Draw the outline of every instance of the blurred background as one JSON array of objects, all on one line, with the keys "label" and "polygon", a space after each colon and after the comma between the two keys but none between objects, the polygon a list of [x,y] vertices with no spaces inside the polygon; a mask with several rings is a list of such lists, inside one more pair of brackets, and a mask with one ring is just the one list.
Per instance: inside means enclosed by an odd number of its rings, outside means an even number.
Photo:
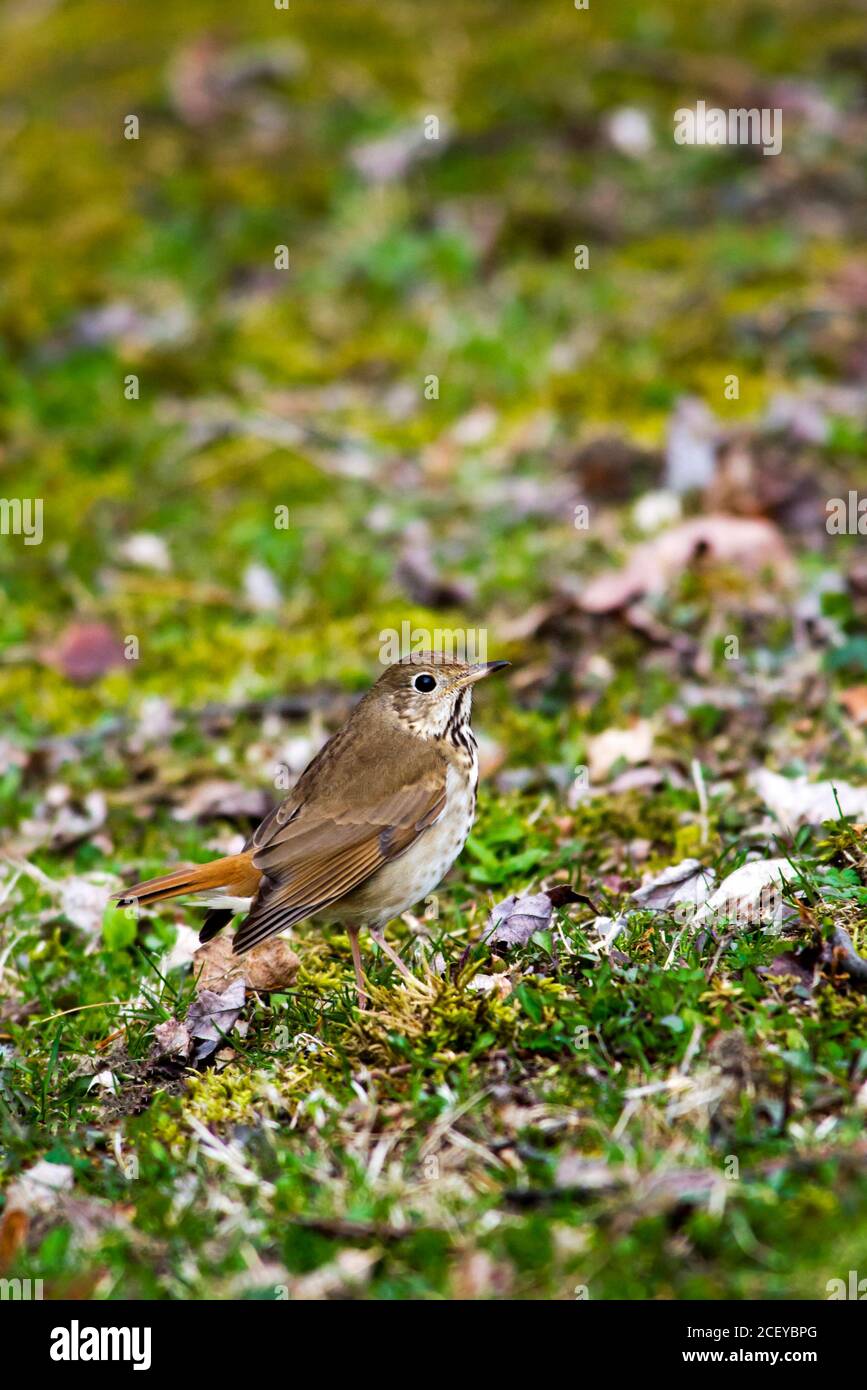
[{"label": "blurred background", "polygon": [[[830,927],[843,921],[866,955],[867,862],[855,831],[810,832],[836,809],[829,776],[860,821],[867,820],[867,571],[856,489],[867,488],[867,29],[863,4],[841,0],[593,0],[586,11],[565,0],[249,4],[7,0],[0,21],[0,501],[43,500],[41,544],[0,533],[0,1058],[0,1130],[30,1226],[0,1226],[0,1262],[79,1297],[241,1297],[285,1286],[301,1297],[573,1297],[586,1279],[598,1297],[816,1297],[863,1259],[867,1004],[857,991],[830,987]],[[428,985],[423,1010],[374,962],[382,1012],[358,1025],[346,938],[302,925],[285,991],[250,1000],[232,1045],[194,1076],[164,1042],[192,1002],[195,915],[173,905],[136,923],[105,907],[111,888],[236,848],[275,799],[275,768],[296,775],[379,669],[382,632],[413,628],[484,631],[489,656],[514,662],[478,699],[485,779],[476,831],[431,911],[392,927]],[[747,856],[795,856],[811,883],[798,908],[800,954],[777,966],[775,939],[749,930],[701,953],[630,897],[641,879],[692,856],[723,878]],[[675,144],[674,111],[697,104],[782,110],[782,151]],[[572,917],[499,955],[482,943],[493,902],[545,882],[559,884]],[[789,1159],[848,1144],[855,1158],[837,1172]],[[746,1180],[728,1188],[719,1168],[725,1155],[741,1156]],[[223,1165],[216,1127],[242,1166]],[[835,498],[847,520],[828,529]]]},{"label": "blurred background", "polygon": [[[505,2],[292,4],[233,13],[217,2],[141,7],[89,1],[16,0],[2,11],[1,476],[4,495],[45,498],[43,544],[0,544],[0,703],[22,730],[74,728],[155,694],[180,703],[259,697],[326,678],[362,685],[375,667],[379,631],[402,621],[489,628],[491,644],[545,634],[537,604],[558,598],[561,642],[539,648],[549,690],[581,680],[575,640],[595,641],[571,613],[575,591],[639,531],[629,505],[644,492],[700,487],[690,506],[767,516],[812,551],[827,548],[824,503],[863,475],[867,351],[865,30],[863,6],[843,3],[609,4],[578,12],[565,0],[543,0],[519,14]],[[672,112],[696,104],[783,108],[783,152],[675,145]],[[670,496],[638,516],[652,531],[679,513]],[[138,637],[139,661],[122,660],[117,640]],[[576,530],[574,507],[590,506],[590,526]],[[589,269],[575,269],[575,246],[589,247]],[[287,247],[288,269],[275,269],[275,247]],[[439,139],[425,139],[427,116],[439,121]]]}]

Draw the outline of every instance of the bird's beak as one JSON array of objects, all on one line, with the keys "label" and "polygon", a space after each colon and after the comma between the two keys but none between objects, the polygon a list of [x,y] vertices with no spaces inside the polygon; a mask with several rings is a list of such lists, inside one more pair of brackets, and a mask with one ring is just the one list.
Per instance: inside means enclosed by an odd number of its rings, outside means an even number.
[{"label": "bird's beak", "polygon": [[467,672],[451,683],[451,689],[460,689],[470,685],[501,669],[510,666],[511,662],[505,661],[493,661],[495,662],[480,663],[470,666]]}]

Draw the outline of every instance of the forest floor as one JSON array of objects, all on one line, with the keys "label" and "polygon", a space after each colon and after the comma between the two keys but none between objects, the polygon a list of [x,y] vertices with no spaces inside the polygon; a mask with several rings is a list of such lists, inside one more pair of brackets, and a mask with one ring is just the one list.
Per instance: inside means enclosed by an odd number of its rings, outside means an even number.
[{"label": "forest floor", "polygon": [[[867,301],[864,188],[852,172],[867,135],[852,18],[844,6],[779,13],[745,0],[709,17],[683,2],[585,12],[546,0],[518,24],[505,2],[435,8],[357,0],[345,16],[307,0],[245,19],[202,0],[157,9],[83,1],[3,18],[0,99],[17,116],[4,135],[0,397],[4,494],[44,500],[42,543],[0,535],[0,1137],[0,1274],[43,1280],[47,1296],[90,1298],[821,1298],[864,1263],[867,1228],[867,637],[867,563],[850,501],[867,460]],[[378,673],[384,632],[470,632],[514,667],[476,695],[484,774],[477,823],[462,857],[435,895],[388,929],[415,983],[364,942],[373,1008],[357,1011],[348,938],[336,928],[305,923],[233,983],[219,944],[193,960],[201,912],[173,901],[135,917],[107,903],[121,885],[236,848]],[[699,97],[727,108],[746,99],[787,110],[783,153],[675,146],[671,112]],[[422,135],[427,114],[440,113],[440,141]]]}]

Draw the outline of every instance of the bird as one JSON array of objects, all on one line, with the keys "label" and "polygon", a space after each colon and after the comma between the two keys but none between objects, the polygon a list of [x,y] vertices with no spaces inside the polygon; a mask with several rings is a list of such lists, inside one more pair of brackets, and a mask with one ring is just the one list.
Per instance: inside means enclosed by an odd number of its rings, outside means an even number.
[{"label": "bird", "polygon": [[475,818],[478,781],[478,748],[471,726],[472,689],[478,681],[510,665],[507,661],[465,662],[434,651],[416,651],[387,666],[341,726],[306,767],[284,800],[265,817],[240,853],[197,865],[183,867],[113,894],[118,903],[147,905],[182,895],[192,895],[210,907],[199,940],[211,940],[241,909],[249,908],[233,939],[233,952],[239,955],[305,919],[327,920],[346,929],[350,942],[359,1009],[369,1003],[358,936],[363,928],[403,976],[412,974],[382,934],[387,923],[433,892],[462,851]]}]

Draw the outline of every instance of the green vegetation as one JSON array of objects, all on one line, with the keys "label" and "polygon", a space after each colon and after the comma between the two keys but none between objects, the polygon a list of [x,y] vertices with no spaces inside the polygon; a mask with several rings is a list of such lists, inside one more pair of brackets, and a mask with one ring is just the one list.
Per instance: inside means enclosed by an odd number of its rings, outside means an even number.
[{"label": "green vegetation", "polygon": [[[836,926],[867,956],[867,854],[850,821],[780,826],[750,780],[756,767],[867,784],[864,539],[827,535],[824,502],[862,484],[867,443],[861,15],[855,6],[611,2],[579,13],[566,0],[324,4],[232,8],[207,0],[143,7],[71,0],[9,8],[1,20],[0,493],[44,500],[43,543],[0,534],[0,1202],[40,1159],[71,1167],[74,1184],[15,1224],[0,1206],[0,1273],[45,1280],[50,1297],[576,1298],[824,1298],[827,1281],[865,1265],[867,1000],[829,954]],[[347,937],[307,923],[292,935],[302,966],[286,990],[247,997],[242,1025],[198,1068],[157,1053],[154,1029],[186,1014],[196,993],[186,931],[201,914],[173,902],[135,922],[103,903],[109,888],[222,852],[261,816],[281,763],[299,768],[376,673],[381,633],[406,621],[425,629],[485,629],[490,657],[512,658],[511,680],[481,687],[475,719],[489,767],[473,837],[433,904],[388,929],[418,979],[409,989],[367,941],[374,1008],[358,1014]],[[646,539],[638,503],[662,488],[665,433],[683,395],[699,396],[716,416],[717,478],[683,500],[684,516],[761,517],[784,551],[743,560],[707,545],[630,611],[585,612],[582,586]],[[783,941],[757,924],[700,935],[630,900],[641,879],[691,856],[723,878],[751,855],[792,861]],[[698,100],[785,106],[783,153],[675,146],[671,113]],[[582,894],[521,948],[489,941],[490,907],[512,893],[560,883]],[[602,763],[597,737],[645,722],[653,747]],[[625,107],[645,114],[649,144],[631,151],[611,135],[610,116]],[[610,952],[594,922],[624,918]],[[575,795],[576,769],[587,764],[593,795]],[[427,115],[440,118],[439,142],[420,138]],[[762,973],[786,949],[793,974]],[[787,392],[798,418],[771,414]]]}]

